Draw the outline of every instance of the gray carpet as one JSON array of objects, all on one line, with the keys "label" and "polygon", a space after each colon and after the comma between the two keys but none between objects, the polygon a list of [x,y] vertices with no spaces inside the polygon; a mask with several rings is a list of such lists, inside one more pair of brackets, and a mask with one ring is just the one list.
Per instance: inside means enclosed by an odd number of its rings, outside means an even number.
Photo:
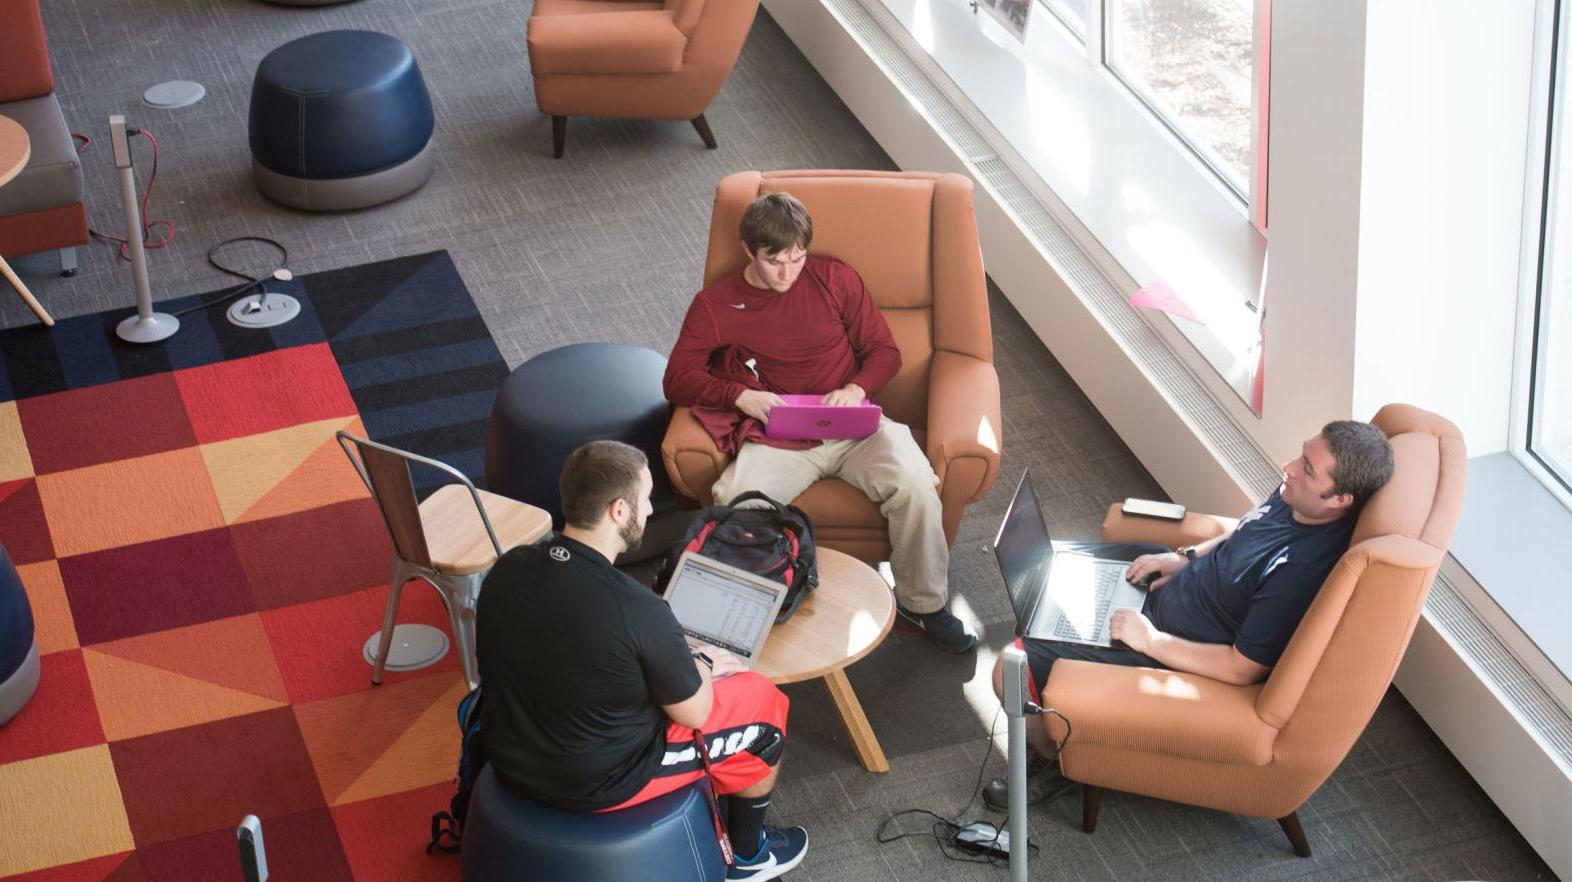
[{"label": "gray carpet", "polygon": [[[890,161],[768,17],[761,15],[733,76],[708,113],[721,149],[707,152],[687,124],[574,119],[564,161],[549,158],[549,122],[535,111],[522,39],[528,4],[495,0],[369,0],[319,9],[295,9],[246,0],[43,0],[61,97],[70,124],[97,142],[85,158],[90,217],[107,232],[121,227],[117,182],[107,148],[107,116],[119,111],[160,137],[162,165],[150,215],[177,224],[174,244],[149,256],[156,298],[217,289],[229,281],[204,263],[208,246],[229,236],[266,234],[286,242],[297,274],[443,248],[450,251],[510,365],[567,341],[606,339],[667,350],[701,274],[713,186],[728,172],[743,169],[891,167]],[[861,771],[822,685],[793,686],[792,748],[773,809],[775,821],[808,825],[814,846],[795,880],[899,879],[903,882],[1004,877],[1003,869],[949,863],[929,840],[874,844],[874,829],[894,808],[923,807],[950,814],[966,806],[984,759],[991,776],[1002,764],[986,736],[995,707],[985,675],[1010,631],[1009,611],[986,543],[1018,477],[1029,466],[1057,537],[1092,538],[1108,501],[1161,491],[997,291],[992,302],[1004,407],[1005,469],[992,495],[968,511],[950,573],[959,609],[983,627],[987,650],[970,659],[942,656],[900,632],[849,672],[894,769],[883,777]],[[1032,813],[1033,838],[1043,847],[1033,878],[1145,879],[1296,878],[1537,879],[1552,875],[1399,695],[1393,692],[1343,766],[1300,812],[1316,854],[1306,861],[1291,856],[1276,824],[1110,793],[1094,837],[1078,832],[1078,800],[1070,796]],[[393,204],[354,214],[310,215],[268,204],[251,187],[245,129],[252,71],[266,51],[296,36],[337,27],[393,32],[413,45],[433,94],[443,152],[433,179],[419,193]],[[75,279],[57,278],[51,254],[14,263],[47,307],[62,317],[132,304],[130,272],[108,245],[94,244]],[[171,112],[143,109],[136,100],[145,86],[175,78],[203,81],[210,95],[196,107]],[[33,317],[10,292],[0,292],[0,327],[29,323]],[[225,259],[263,271],[271,268],[269,253],[238,248]],[[140,142],[138,163],[145,184],[150,159]]]}]

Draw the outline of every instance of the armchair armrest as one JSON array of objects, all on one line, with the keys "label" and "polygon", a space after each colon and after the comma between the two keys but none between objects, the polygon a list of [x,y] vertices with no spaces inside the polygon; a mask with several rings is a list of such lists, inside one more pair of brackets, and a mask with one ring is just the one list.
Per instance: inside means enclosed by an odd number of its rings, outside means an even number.
[{"label": "armchair armrest", "polygon": [[929,377],[926,453],[940,481],[940,496],[948,504],[951,500],[964,504],[979,500],[989,492],[998,473],[1001,445],[1000,393],[997,373],[992,363],[971,356],[941,350],[933,353]]},{"label": "armchair armrest", "polygon": [[670,481],[678,492],[705,505],[713,504],[712,488],[729,463],[730,458],[718,450],[713,440],[687,406],[676,406],[674,410],[661,446],[662,456]]},{"label": "armchair armrest", "polygon": [[651,74],[674,73],[681,69],[687,38],[676,26],[671,12],[658,10],[633,10],[597,13],[533,16],[529,19],[527,43],[533,72],[536,76],[559,74]]},{"label": "armchair armrest", "polygon": [[[1278,730],[1260,719],[1255,704],[1263,685],[1235,686],[1197,675],[1161,669],[1128,667],[1065,659],[1055,662],[1042,696],[1043,706],[1055,708],[1072,721],[1071,739],[1065,751],[1066,775],[1074,777],[1074,746],[1080,744],[1214,762],[1261,766],[1271,761]],[[1049,733],[1056,740],[1064,735],[1063,722],[1048,714]]]},{"label": "armchair armrest", "polygon": [[1101,528],[1103,542],[1150,542],[1174,548],[1201,543],[1232,531],[1238,521],[1234,518],[1191,512],[1180,522],[1165,521],[1151,518],[1125,516],[1122,511],[1122,502],[1111,504]]}]

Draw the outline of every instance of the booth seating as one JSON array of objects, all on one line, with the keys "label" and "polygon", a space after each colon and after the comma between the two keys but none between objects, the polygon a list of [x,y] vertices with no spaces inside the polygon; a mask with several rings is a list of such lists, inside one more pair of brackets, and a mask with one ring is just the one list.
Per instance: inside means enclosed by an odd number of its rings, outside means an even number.
[{"label": "booth seating", "polygon": [[490,765],[479,774],[472,793],[462,846],[462,877],[465,882],[644,882],[655,878],[667,882],[721,882],[727,870],[718,846],[703,781],[620,811],[597,813],[569,813],[546,807],[516,794],[500,782]]},{"label": "booth seating", "polygon": [[261,194],[290,207],[323,211],[352,210],[385,203],[418,189],[429,177],[435,164],[434,117],[430,96],[413,53],[400,39],[381,33],[346,30],[313,34],[290,42],[270,52],[259,65],[253,87],[248,125],[255,183]]},{"label": "booth seating", "polygon": [[3,546],[0,546],[0,726],[18,713],[33,695],[40,681],[40,661],[30,604],[16,569]]},{"label": "booth seating", "polygon": [[546,509],[560,528],[562,519],[558,480],[563,463],[574,449],[592,440],[618,440],[644,451],[650,460],[653,482],[652,503],[657,516],[675,511],[678,502],[660,462],[660,447],[670,411],[661,385],[667,359],[654,351],[630,345],[592,342],[568,345],[537,355],[513,371],[500,387],[488,426],[486,456],[486,482],[490,491]]},{"label": "booth seating", "polygon": [[80,159],[55,93],[55,84],[38,0],[8,0],[0,4],[0,116],[10,117],[26,130],[31,149],[31,158],[18,176],[0,189],[0,256],[9,258],[59,249],[62,275],[72,275],[77,269],[75,246],[88,244],[89,236]]}]

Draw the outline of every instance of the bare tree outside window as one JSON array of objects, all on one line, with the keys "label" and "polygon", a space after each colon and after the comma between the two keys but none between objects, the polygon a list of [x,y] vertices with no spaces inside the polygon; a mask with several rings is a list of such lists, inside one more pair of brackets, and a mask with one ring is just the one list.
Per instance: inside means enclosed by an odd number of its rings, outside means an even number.
[{"label": "bare tree outside window", "polygon": [[[1241,195],[1249,192],[1252,108],[1253,0],[1107,0],[1107,57],[1109,66],[1185,140]],[[1055,0],[1068,5],[1076,0]]]}]

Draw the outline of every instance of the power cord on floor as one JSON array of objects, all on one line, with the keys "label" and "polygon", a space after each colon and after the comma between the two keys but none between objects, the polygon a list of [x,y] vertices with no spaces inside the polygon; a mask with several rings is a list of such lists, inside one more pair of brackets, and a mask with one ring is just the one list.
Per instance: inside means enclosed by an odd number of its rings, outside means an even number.
[{"label": "power cord on floor", "polygon": [[[288,281],[292,276],[287,268],[289,255],[288,250],[283,244],[271,238],[258,236],[240,236],[225,240],[213,246],[207,254],[209,264],[220,271],[245,281],[210,298],[172,313],[176,317],[229,302],[258,288],[270,279]],[[254,277],[219,262],[217,255],[222,249],[241,242],[255,242],[270,246],[279,252],[279,260],[277,268],[265,275]]]},{"label": "power cord on floor", "polygon": [[[152,162],[148,183],[141,202],[141,217],[143,221],[143,231],[144,247],[150,250],[163,248],[170,244],[175,236],[175,225],[170,220],[148,220],[148,210],[157,179],[159,167],[159,144],[153,133],[145,129],[127,128],[128,135],[141,135],[147,138],[152,146]],[[117,243],[120,260],[130,261],[129,243],[126,238],[109,234],[90,228],[90,235],[100,240]],[[93,144],[92,139],[85,134],[73,132],[72,137],[78,140],[77,155],[85,153]],[[163,236],[154,236],[153,230],[162,226],[166,231]]]},{"label": "power cord on floor", "polygon": [[[962,819],[975,803],[982,790],[983,781],[999,716],[1003,710],[1002,705],[990,723],[987,748],[984,752],[970,799],[953,817],[946,817],[928,809],[912,808],[895,811],[881,823],[875,834],[876,841],[885,844],[909,838],[931,838],[935,840],[943,856],[952,861],[993,865],[1008,862],[1004,851],[995,847],[1008,828],[1009,817],[997,823],[983,820],[966,821]],[[1064,723],[1065,733],[1056,743],[1049,761],[1055,761],[1069,740],[1071,729],[1070,720],[1055,708],[1045,708],[1028,700],[1025,708],[1028,715],[1053,714]],[[932,819],[930,829],[889,835],[888,830],[898,819],[913,815],[924,815]],[[991,836],[964,841],[958,838],[961,832],[969,828],[991,832]],[[1036,856],[1038,845],[1028,842],[1028,856]]]}]

